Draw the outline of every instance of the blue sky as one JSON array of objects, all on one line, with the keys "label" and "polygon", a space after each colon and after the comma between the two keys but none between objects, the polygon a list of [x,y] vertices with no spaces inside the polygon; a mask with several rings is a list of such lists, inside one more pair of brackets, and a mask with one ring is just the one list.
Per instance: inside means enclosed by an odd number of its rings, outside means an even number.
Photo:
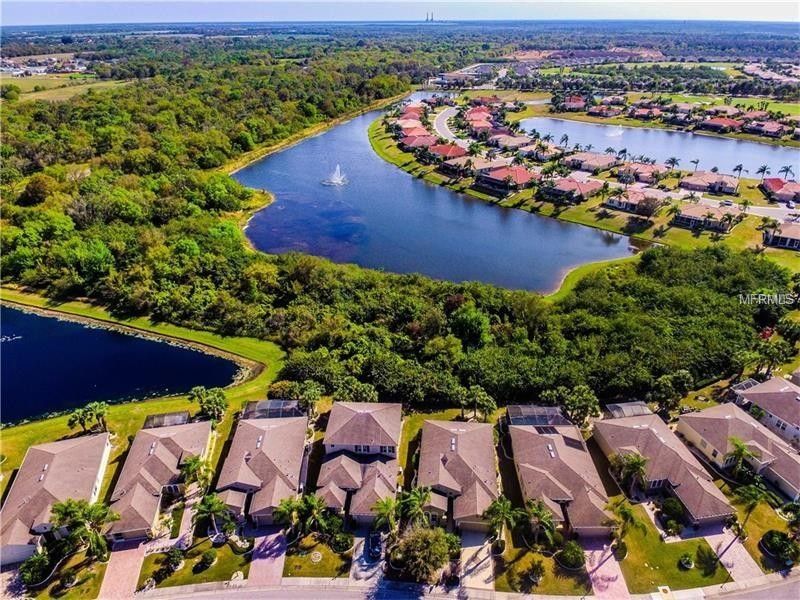
[{"label": "blue sky", "polygon": [[353,1],[325,0],[292,2],[267,0],[244,2],[232,0],[201,1],[149,0],[107,0],[103,2],[76,0],[51,1],[47,0],[4,0],[2,4],[2,24],[10,25],[158,22],[291,21],[332,21],[423,20],[427,11],[432,11],[438,20],[527,19],[531,20],[550,19],[640,19],[707,20],[800,21],[800,5],[797,1],[721,0],[694,1],[680,0],[670,2],[650,0],[608,2],[604,1],[564,2],[553,0],[526,0],[491,2],[475,0],[442,0],[434,2],[387,0]]}]

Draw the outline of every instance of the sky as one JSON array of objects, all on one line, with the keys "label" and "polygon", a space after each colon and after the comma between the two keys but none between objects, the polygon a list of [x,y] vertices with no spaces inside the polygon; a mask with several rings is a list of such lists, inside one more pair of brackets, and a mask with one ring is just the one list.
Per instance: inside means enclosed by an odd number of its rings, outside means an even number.
[{"label": "sky", "polygon": [[624,0],[613,2],[594,0],[579,2],[552,0],[525,0],[490,2],[483,0],[441,0],[430,2],[415,0],[395,0],[343,1],[339,0],[293,1],[260,0],[245,2],[233,0],[107,0],[100,2],[88,0],[3,0],[0,4],[0,21],[3,25],[186,22],[353,21],[424,20],[427,13],[432,11],[436,20],[553,20],[636,19],[765,21],[800,22],[800,3],[796,0],[759,1],[725,0]]}]

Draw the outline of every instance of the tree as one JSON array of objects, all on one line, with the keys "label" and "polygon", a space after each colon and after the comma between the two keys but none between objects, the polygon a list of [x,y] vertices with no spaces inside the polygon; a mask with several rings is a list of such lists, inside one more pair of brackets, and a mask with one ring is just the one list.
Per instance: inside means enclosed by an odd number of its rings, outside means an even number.
[{"label": "tree", "polygon": [[416,487],[402,495],[400,502],[400,506],[401,512],[411,527],[426,524],[425,507],[430,501],[432,495],[429,487]]},{"label": "tree", "polygon": [[230,512],[222,499],[215,493],[205,495],[195,507],[195,511],[192,520],[193,525],[196,525],[198,521],[208,520],[211,524],[216,535],[221,534],[216,521],[220,520],[224,523],[230,522],[231,518]]},{"label": "tree", "polygon": [[361,403],[368,402],[378,402],[379,396],[377,391],[374,386],[368,383],[364,383],[351,376],[347,376],[341,382],[334,393],[333,399],[338,402],[357,402]]},{"label": "tree", "polygon": [[371,509],[375,516],[374,527],[377,529],[384,528],[388,531],[389,535],[393,540],[396,535],[398,527],[397,517],[399,510],[397,500],[393,497],[389,497],[378,499]]},{"label": "tree", "polygon": [[569,392],[564,399],[563,407],[565,414],[569,420],[579,427],[585,427],[590,417],[599,416],[601,412],[598,399],[590,387],[586,385],[578,385]]},{"label": "tree", "polygon": [[302,506],[301,500],[295,497],[283,498],[273,512],[273,518],[276,523],[282,525],[287,525],[291,532],[295,531],[299,523],[299,517]]},{"label": "tree", "polygon": [[479,347],[483,346],[491,341],[490,328],[490,323],[487,315],[477,308],[471,302],[463,305],[451,314],[450,319],[450,326],[453,334],[460,338],[466,346],[475,347]]},{"label": "tree", "polygon": [[302,520],[301,525],[305,534],[312,533],[324,533],[327,531],[328,521],[327,507],[323,499],[319,496],[315,494],[308,494],[303,496],[300,511]]},{"label": "tree", "polygon": [[433,576],[448,560],[450,556],[451,544],[445,531],[440,528],[414,528],[402,539],[398,547],[397,554],[401,557],[406,572],[417,582],[429,582]]},{"label": "tree", "polygon": [[700,160],[698,159],[694,159],[690,161],[689,162],[694,165],[694,171],[696,172],[699,165]]},{"label": "tree", "polygon": [[50,568],[50,558],[45,545],[41,551],[33,554],[21,564],[18,570],[21,582],[29,586],[42,582],[49,574]]},{"label": "tree", "polygon": [[48,175],[39,173],[32,175],[18,200],[19,205],[31,206],[40,204],[58,189],[58,182],[53,178]]},{"label": "tree", "polygon": [[667,413],[677,409],[682,395],[675,390],[671,375],[663,375],[656,379],[649,394],[649,398],[658,404],[659,411]]},{"label": "tree", "polygon": [[223,390],[219,388],[206,389],[204,386],[196,386],[189,391],[188,400],[199,404],[201,414],[216,422],[221,421],[225,414],[228,404]]},{"label": "tree", "polygon": [[493,500],[482,516],[489,524],[490,529],[496,541],[504,544],[505,532],[506,527],[512,529],[516,527],[519,521],[525,517],[525,511],[514,507],[509,499],[503,496],[501,496]]},{"label": "tree", "polygon": [[200,488],[204,490],[207,488],[213,475],[213,471],[208,464],[200,455],[188,457],[180,466],[181,475],[186,486],[196,482]]},{"label": "tree", "polygon": [[745,519],[742,525],[744,526],[757,506],[763,502],[766,502],[768,495],[767,491],[763,486],[755,484],[751,484],[740,487],[734,491],[739,502],[744,506],[746,514]]},{"label": "tree", "polygon": [[493,398],[479,385],[473,385],[467,390],[466,404],[472,407],[473,413],[473,417],[477,418],[478,411],[482,414],[484,423],[497,409],[497,405]]},{"label": "tree", "polygon": [[791,165],[783,165],[779,170],[779,174],[784,176],[787,180],[790,176],[794,177],[794,173],[793,169]]},{"label": "tree", "polygon": [[613,535],[616,543],[622,543],[624,539],[631,529],[637,529],[646,535],[647,529],[644,523],[636,514],[632,506],[623,497],[609,504],[606,508],[612,512],[613,516],[608,522],[613,530]]},{"label": "tree", "polygon": [[630,452],[623,454],[613,454],[610,460],[612,469],[621,480],[629,486],[629,494],[632,498],[634,494],[634,489],[637,484],[643,487],[646,480],[647,468],[647,463],[648,459],[637,452]]},{"label": "tree", "polygon": [[563,549],[558,554],[558,558],[563,564],[569,568],[576,569],[583,567],[585,563],[585,554],[583,549],[577,542],[570,540],[565,545]]},{"label": "tree", "polygon": [[119,515],[110,510],[108,505],[98,502],[91,504],[85,500],[68,499],[54,504],[51,510],[53,526],[67,528],[71,538],[79,542],[87,544],[87,556],[103,559],[107,556],[108,550],[107,543],[102,531],[105,525],[119,519]]},{"label": "tree", "polygon": [[96,421],[103,431],[108,431],[106,419],[109,411],[109,407],[107,403],[98,401],[89,403],[85,408],[88,414]]},{"label": "tree", "polygon": [[771,172],[770,168],[767,164],[763,164],[756,170],[756,174],[760,175],[760,179],[763,183],[765,176],[770,174]]},{"label": "tree", "polygon": [[86,425],[91,420],[91,416],[86,408],[77,408],[72,410],[68,418],[67,423],[68,427],[72,429],[79,425],[84,433],[87,431]]},{"label": "tree", "polygon": [[666,166],[671,170],[675,169],[680,163],[680,159],[676,157],[672,156],[674,157],[669,157],[665,162]]},{"label": "tree", "polygon": [[725,462],[733,462],[733,472],[734,476],[738,477],[740,473],[745,461],[752,461],[760,456],[752,451],[743,440],[734,436],[732,436],[727,439],[732,449],[725,454]]},{"label": "tree", "polygon": [[548,542],[552,544],[556,526],[552,513],[542,501],[530,498],[525,505],[525,511],[532,530],[534,535],[534,544],[538,546],[540,533],[544,535]]}]

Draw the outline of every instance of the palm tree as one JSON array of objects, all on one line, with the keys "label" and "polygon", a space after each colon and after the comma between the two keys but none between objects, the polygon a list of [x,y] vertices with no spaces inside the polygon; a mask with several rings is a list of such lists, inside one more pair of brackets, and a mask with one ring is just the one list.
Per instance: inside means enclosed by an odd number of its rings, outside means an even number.
[{"label": "palm tree", "polygon": [[622,148],[624,149],[620,149],[617,153],[617,158],[623,160],[624,160],[628,157],[628,153],[627,148]]},{"label": "palm tree", "polygon": [[551,134],[549,133],[547,134],[541,138],[544,142],[551,142],[554,138],[555,137]]},{"label": "palm tree", "polygon": [[666,166],[668,166],[670,170],[671,170],[677,167],[680,163],[680,159],[676,157],[669,157],[665,162]]},{"label": "palm tree", "polygon": [[784,175],[785,178],[788,179],[790,175],[794,178],[794,172],[791,165],[785,165],[784,167],[783,165],[779,171],[779,175]]},{"label": "palm tree", "polygon": [[378,500],[372,507],[372,511],[375,516],[374,524],[376,528],[385,527],[388,531],[391,538],[395,537],[398,527],[397,515],[398,513],[398,503],[394,497],[389,496]]},{"label": "palm tree", "polygon": [[294,531],[299,523],[299,514],[302,507],[301,501],[297,497],[283,498],[273,512],[273,519],[277,524],[284,525],[288,525],[290,531]]},{"label": "palm tree", "polygon": [[733,173],[737,173],[737,177],[740,178],[743,170],[743,164],[739,163],[733,169]]},{"label": "palm tree", "polygon": [[206,494],[195,507],[192,522],[194,526],[200,520],[206,519],[210,520],[216,535],[220,534],[217,524],[217,518],[228,523],[230,520],[230,513],[226,505],[216,493]]},{"label": "palm tree", "polygon": [[752,201],[748,198],[744,198],[740,204],[740,207],[743,213],[747,213],[748,212],[751,205],[752,205]]},{"label": "palm tree", "polygon": [[647,458],[636,452],[630,452],[625,454],[614,454],[611,458],[611,466],[623,482],[627,482],[629,486],[629,496],[633,496],[634,489],[637,483],[644,487],[644,483],[646,479],[647,465]]},{"label": "palm tree", "polygon": [[480,146],[477,142],[473,142],[469,144],[468,149],[468,153],[470,156],[474,156],[479,154],[480,152]]},{"label": "palm tree", "polygon": [[621,543],[631,529],[637,529],[646,535],[647,529],[644,523],[636,514],[632,506],[622,497],[606,506],[614,515],[608,522],[613,530],[613,536],[616,543]]},{"label": "palm tree", "polygon": [[430,488],[426,487],[417,487],[405,493],[404,493],[400,501],[401,511],[410,525],[421,525],[426,522],[426,518],[424,510],[425,506],[430,502],[431,496]]},{"label": "palm tree", "polygon": [[768,493],[766,489],[761,486],[754,484],[750,484],[738,488],[735,492],[737,499],[745,508],[746,516],[742,526],[746,524],[755,508],[761,503],[767,500]]},{"label": "palm tree", "polygon": [[600,190],[601,196],[601,198],[605,199],[608,195],[610,190],[610,186],[608,182],[609,181],[604,181],[602,185]]},{"label": "palm tree", "polygon": [[549,544],[552,543],[556,525],[552,513],[541,500],[529,499],[525,505],[525,510],[534,535],[534,544],[538,546],[539,540],[539,535],[543,533]]},{"label": "palm tree", "polygon": [[559,141],[559,145],[563,147],[567,147],[569,141],[569,137],[566,133],[561,136],[561,137]]},{"label": "palm tree", "polygon": [[734,436],[727,438],[732,449],[724,455],[726,462],[731,461],[733,462],[733,472],[734,476],[738,477],[745,461],[750,461],[758,458],[758,455],[752,451],[750,449],[742,439]]},{"label": "palm tree", "polygon": [[181,464],[180,469],[184,482],[187,486],[193,483],[197,483],[200,488],[206,489],[210,482],[213,472],[207,463],[203,460],[201,456],[197,455],[188,458]]},{"label": "palm tree", "polygon": [[769,166],[765,164],[763,164],[757,169],[756,174],[760,175],[761,177],[760,179],[763,183],[765,176],[770,174],[771,172]]},{"label": "palm tree", "polygon": [[108,431],[106,417],[110,408],[106,402],[90,402],[85,408],[90,417],[96,420],[96,421],[103,431]]},{"label": "palm tree", "polygon": [[696,173],[700,160],[698,159],[694,159],[689,162],[694,165],[694,170]]},{"label": "palm tree", "polygon": [[525,518],[525,512],[520,509],[514,507],[509,499],[502,495],[494,500],[484,512],[482,517],[488,521],[491,530],[494,536],[497,541],[504,540],[505,527],[509,527],[511,529],[515,528],[520,519]]},{"label": "palm tree", "polygon": [[97,558],[103,559],[107,556],[108,550],[106,539],[102,531],[106,524],[120,519],[119,515],[110,510],[109,506],[101,503],[90,504],[85,500],[78,500],[68,499],[63,502],[55,503],[52,508],[52,522],[57,527],[66,527],[71,538],[81,543],[87,543],[87,555]]},{"label": "palm tree", "polygon": [[328,516],[327,507],[323,499],[319,496],[315,494],[303,495],[301,511],[303,519],[301,524],[305,533],[307,534],[312,532],[325,533],[328,527]]},{"label": "palm tree", "polygon": [[67,424],[70,429],[72,429],[79,425],[82,429],[83,433],[87,431],[86,425],[91,420],[91,416],[86,408],[77,408],[72,410],[68,418]]},{"label": "palm tree", "polygon": [[605,153],[611,155],[616,155],[616,151],[614,148],[609,146],[605,149]]}]

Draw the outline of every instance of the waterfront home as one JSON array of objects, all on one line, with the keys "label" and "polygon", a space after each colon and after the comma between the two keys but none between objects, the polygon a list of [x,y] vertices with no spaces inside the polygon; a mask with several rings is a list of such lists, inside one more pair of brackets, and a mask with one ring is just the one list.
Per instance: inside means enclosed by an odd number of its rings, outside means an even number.
[{"label": "waterfront home", "polygon": [[464,112],[464,119],[468,121],[486,120],[490,120],[492,112],[488,107],[484,106],[478,106],[469,109]]},{"label": "waterfront home", "polygon": [[735,107],[727,105],[720,105],[708,108],[706,112],[712,114],[720,116],[729,117],[734,117],[739,115],[743,112],[741,110]]},{"label": "waterfront home", "polygon": [[620,115],[622,111],[620,108],[602,104],[598,105],[592,106],[587,110],[587,115],[594,116],[604,118],[614,117]]},{"label": "waterfront home", "polygon": [[539,188],[541,193],[547,198],[558,202],[579,203],[584,201],[600,192],[603,185],[600,181],[594,180],[579,181],[570,177],[558,179],[554,182],[549,182]]},{"label": "waterfront home", "polygon": [[400,128],[400,137],[403,138],[407,137],[424,136],[431,135],[428,130],[421,126],[408,126]]},{"label": "waterfront home", "polygon": [[594,437],[600,448],[609,459],[613,456],[637,453],[647,459],[645,476],[640,489],[646,495],[665,493],[676,497],[686,509],[688,522],[693,525],[718,524],[735,515],[735,511],[715,484],[713,479],[692,453],[677,437],[660,417],[653,413],[635,416],[606,419],[595,422]]},{"label": "waterfront home", "polygon": [[564,154],[564,149],[551,142],[546,142],[539,140],[536,142],[519,148],[518,152],[525,156],[541,162],[549,161],[558,158]]},{"label": "waterfront home", "polygon": [[475,137],[487,136],[490,135],[494,127],[491,122],[484,120],[479,121],[473,121],[469,122],[469,129],[471,134]]},{"label": "waterfront home", "polygon": [[670,197],[663,191],[651,188],[629,188],[623,192],[621,196],[608,196],[603,203],[607,207],[635,214],[643,214],[648,212],[648,205],[654,209],[661,205]]},{"label": "waterfront home", "polygon": [[541,178],[540,174],[519,165],[508,165],[481,171],[477,174],[476,181],[476,186],[503,194],[522,189],[528,187]]},{"label": "waterfront home", "polygon": [[219,477],[216,490],[236,519],[243,519],[247,508],[247,515],[256,526],[273,524],[273,512],[284,499],[295,497],[302,491],[308,422],[307,416],[248,419],[240,420]]},{"label": "waterfront home", "polygon": [[760,187],[770,200],[781,202],[800,201],[800,182],[789,181],[779,178],[766,178],[761,182]]},{"label": "waterfront home", "polygon": [[335,402],[331,410],[323,442],[325,456],[318,478],[318,491],[331,509],[342,511],[346,503],[341,500],[349,495],[349,515],[360,524],[370,524],[374,518],[372,508],[377,501],[395,495],[398,469],[397,451],[400,441],[402,423],[401,404]]},{"label": "waterfront home", "polygon": [[484,107],[496,105],[497,106],[502,105],[502,99],[495,95],[492,96],[481,96],[472,98],[470,102],[474,106],[482,106]]},{"label": "waterfront home", "polygon": [[0,513],[0,564],[5,565],[22,562],[39,550],[42,535],[50,533],[59,537],[60,531],[54,531],[50,519],[53,505],[68,499],[83,500],[93,503],[97,502],[111,447],[109,433],[80,436],[60,441],[30,446],[13,480]]},{"label": "waterfront home", "polygon": [[775,228],[765,228],[763,232],[763,241],[765,245],[787,249],[800,250],[800,223],[796,222],[785,222],[780,224]]},{"label": "waterfront home", "polygon": [[154,534],[158,521],[163,493],[167,492],[174,495],[183,494],[185,486],[180,468],[190,457],[199,457],[204,460],[208,453],[211,434],[211,421],[201,421],[192,423],[146,428],[139,431],[133,441],[111,497],[111,509],[120,515],[120,519],[112,523],[108,535],[114,540],[144,539]]},{"label": "waterfront home", "polygon": [[683,115],[689,115],[698,107],[694,104],[690,103],[682,103],[674,103],[666,107],[672,112]]},{"label": "waterfront home", "polygon": [[532,138],[522,135],[509,135],[501,134],[492,136],[487,140],[487,144],[498,147],[504,150],[515,150],[524,146],[528,145],[532,142]]},{"label": "waterfront home", "polygon": [[736,120],[726,117],[714,117],[704,120],[699,123],[700,128],[721,133],[725,133],[733,131],[738,131],[743,126],[743,121]]},{"label": "waterfront home", "polygon": [[508,406],[509,435],[511,440],[515,468],[524,500],[542,500],[553,515],[555,521],[581,537],[608,536],[611,532],[609,521],[611,515],[606,509],[608,499],[602,482],[579,429],[562,416],[559,408],[526,406]]},{"label": "waterfront home", "polygon": [[663,112],[658,108],[652,107],[654,108],[632,108],[628,113],[630,117],[643,120],[649,120],[658,118],[662,116]]},{"label": "waterfront home", "polygon": [[600,105],[620,105],[624,106],[626,104],[626,100],[625,96],[617,95],[612,95],[604,97],[600,100]]},{"label": "waterfront home", "polygon": [[[494,432],[492,424],[426,420],[422,428],[416,486],[431,488],[431,499],[424,508],[432,523],[444,525],[450,517],[458,529],[467,530],[486,531],[488,526],[482,515],[499,493],[497,462],[494,445]],[[452,505],[452,513],[448,515],[448,505]]]},{"label": "waterfront home", "polygon": [[748,111],[742,114],[740,117],[741,118],[748,121],[759,121],[768,120],[770,116],[769,111],[759,110],[754,110],[752,111]]},{"label": "waterfront home", "polygon": [[756,405],[765,413],[759,420],[779,436],[796,446],[800,445],[800,386],[782,377],[772,377],[766,381],[749,386],[743,386],[745,389],[734,389],[736,403],[745,407]]},{"label": "waterfront home", "polygon": [[587,103],[581,96],[567,96],[562,104],[563,110],[572,112],[577,111],[581,111],[585,109]]},{"label": "waterfront home", "polygon": [[467,153],[466,149],[458,145],[449,143],[443,144],[436,144],[428,148],[428,150],[433,157],[439,161],[465,156]]},{"label": "waterfront home", "polygon": [[726,233],[738,222],[737,218],[742,214],[738,208],[730,207],[715,207],[692,203],[681,205],[679,211],[674,217],[672,221],[674,225],[690,229],[703,229]]},{"label": "waterfront home", "polygon": [[634,181],[634,180],[650,184],[656,182],[660,176],[667,172],[668,168],[664,165],[660,164],[641,163],[635,162],[628,162],[618,168],[618,175],[621,180]]},{"label": "waterfront home", "polygon": [[398,130],[414,128],[418,127],[423,128],[425,127],[420,120],[416,118],[399,118],[391,124]]},{"label": "waterfront home", "polygon": [[714,406],[701,411],[680,416],[676,430],[689,442],[711,463],[719,470],[729,469],[736,460],[728,454],[733,450],[732,439],[742,440],[755,456],[746,459],[746,463],[757,473],[774,485],[792,501],[800,500],[800,455],[787,443],[736,405],[728,403]]},{"label": "waterfront home", "polygon": [[743,131],[773,138],[779,138],[786,134],[789,130],[788,127],[783,124],[776,121],[753,121],[743,126]]},{"label": "waterfront home", "polygon": [[595,152],[577,152],[561,159],[561,162],[568,167],[594,173],[608,169],[619,164],[619,160],[615,155]]},{"label": "waterfront home", "polygon": [[690,190],[721,194],[736,194],[740,183],[739,179],[735,176],[712,172],[699,171],[691,174],[681,180],[679,186],[682,188]]},{"label": "waterfront home", "polygon": [[413,151],[419,148],[428,148],[438,143],[438,138],[433,135],[418,135],[416,136],[405,136],[401,138],[399,143],[402,149],[409,151]]},{"label": "waterfront home", "polygon": [[510,165],[514,157],[500,157],[492,160],[479,156],[471,156],[467,155],[442,162],[439,166],[439,170],[446,174],[454,176],[464,176],[468,177],[473,176],[478,172]]}]

